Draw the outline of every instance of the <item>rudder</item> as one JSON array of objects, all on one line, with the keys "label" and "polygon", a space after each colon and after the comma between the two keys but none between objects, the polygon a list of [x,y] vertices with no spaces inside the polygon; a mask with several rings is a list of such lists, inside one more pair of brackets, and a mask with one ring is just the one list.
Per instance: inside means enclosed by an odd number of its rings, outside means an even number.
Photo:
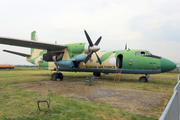
[{"label": "rudder", "polygon": [[37,35],[36,31],[32,31],[34,32],[31,32],[31,40],[36,41],[38,41],[37,36]]},{"label": "rudder", "polygon": [[[37,36],[37,35],[36,31],[32,31],[34,32],[31,32],[31,40],[34,41],[38,41]],[[31,48],[31,56],[34,50],[34,48]]]}]

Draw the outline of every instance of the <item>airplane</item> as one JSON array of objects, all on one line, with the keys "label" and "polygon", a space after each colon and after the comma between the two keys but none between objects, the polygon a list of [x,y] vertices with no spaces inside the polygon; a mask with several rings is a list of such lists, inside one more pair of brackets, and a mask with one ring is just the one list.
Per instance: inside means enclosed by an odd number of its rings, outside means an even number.
[{"label": "airplane", "polygon": [[40,42],[38,41],[36,31],[31,32],[31,41],[27,40],[23,40],[11,38],[0,37],[0,43],[2,44],[18,46],[31,48],[31,54],[27,54],[9,50],[3,50],[3,51],[25,57],[27,61],[40,67],[44,69],[48,69],[57,71],[51,75],[52,80],[57,80],[58,78],[61,82],[63,79],[63,75],[60,71],[83,72],[93,72],[93,76],[101,76],[101,72],[106,74],[111,73],[116,73],[116,70],[122,71],[122,73],[135,74],[145,74],[145,76],[140,77],[139,80],[141,82],[147,82],[150,74],[156,74],[170,71],[176,68],[176,64],[169,60],[159,56],[154,55],[147,50],[133,50],[127,49],[127,43],[124,50],[110,51],[99,51],[101,47],[98,47],[102,37],[99,37],[97,41],[93,45],[93,43],[86,30],[84,30],[88,43],[84,43],[60,44],[55,44]]}]

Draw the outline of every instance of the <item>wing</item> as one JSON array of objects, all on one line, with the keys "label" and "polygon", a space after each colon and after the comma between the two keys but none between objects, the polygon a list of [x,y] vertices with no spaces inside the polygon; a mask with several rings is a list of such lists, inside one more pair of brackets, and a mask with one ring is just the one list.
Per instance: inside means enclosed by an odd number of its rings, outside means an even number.
[{"label": "wing", "polygon": [[61,50],[65,48],[67,47],[65,45],[61,45],[57,44],[46,43],[35,41],[19,40],[21,39],[8,38],[0,37],[0,43],[2,44],[11,45],[24,47],[35,48],[39,49],[52,50]]}]

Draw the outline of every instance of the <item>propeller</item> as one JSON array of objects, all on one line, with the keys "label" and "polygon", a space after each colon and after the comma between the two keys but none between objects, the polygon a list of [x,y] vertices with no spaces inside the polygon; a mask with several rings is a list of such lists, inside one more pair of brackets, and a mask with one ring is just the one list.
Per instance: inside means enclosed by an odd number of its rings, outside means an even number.
[{"label": "propeller", "polygon": [[85,65],[87,62],[91,57],[93,53],[95,53],[98,60],[100,64],[101,66],[102,64],[102,63],[99,57],[96,52],[101,48],[99,47],[98,46],[99,42],[100,43],[102,37],[101,35],[95,43],[94,45],[91,40],[91,39],[86,31],[87,30],[84,30],[85,34],[86,37],[89,44],[89,48],[90,52],[87,56],[86,59],[85,59],[83,64]]}]

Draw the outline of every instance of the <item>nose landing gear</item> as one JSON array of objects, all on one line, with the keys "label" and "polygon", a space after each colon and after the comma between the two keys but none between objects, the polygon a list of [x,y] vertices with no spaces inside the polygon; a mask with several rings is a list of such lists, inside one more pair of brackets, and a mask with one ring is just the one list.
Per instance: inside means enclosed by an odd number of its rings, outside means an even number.
[{"label": "nose landing gear", "polygon": [[146,74],[146,76],[143,76],[139,78],[139,81],[142,82],[148,82],[149,75]]}]

